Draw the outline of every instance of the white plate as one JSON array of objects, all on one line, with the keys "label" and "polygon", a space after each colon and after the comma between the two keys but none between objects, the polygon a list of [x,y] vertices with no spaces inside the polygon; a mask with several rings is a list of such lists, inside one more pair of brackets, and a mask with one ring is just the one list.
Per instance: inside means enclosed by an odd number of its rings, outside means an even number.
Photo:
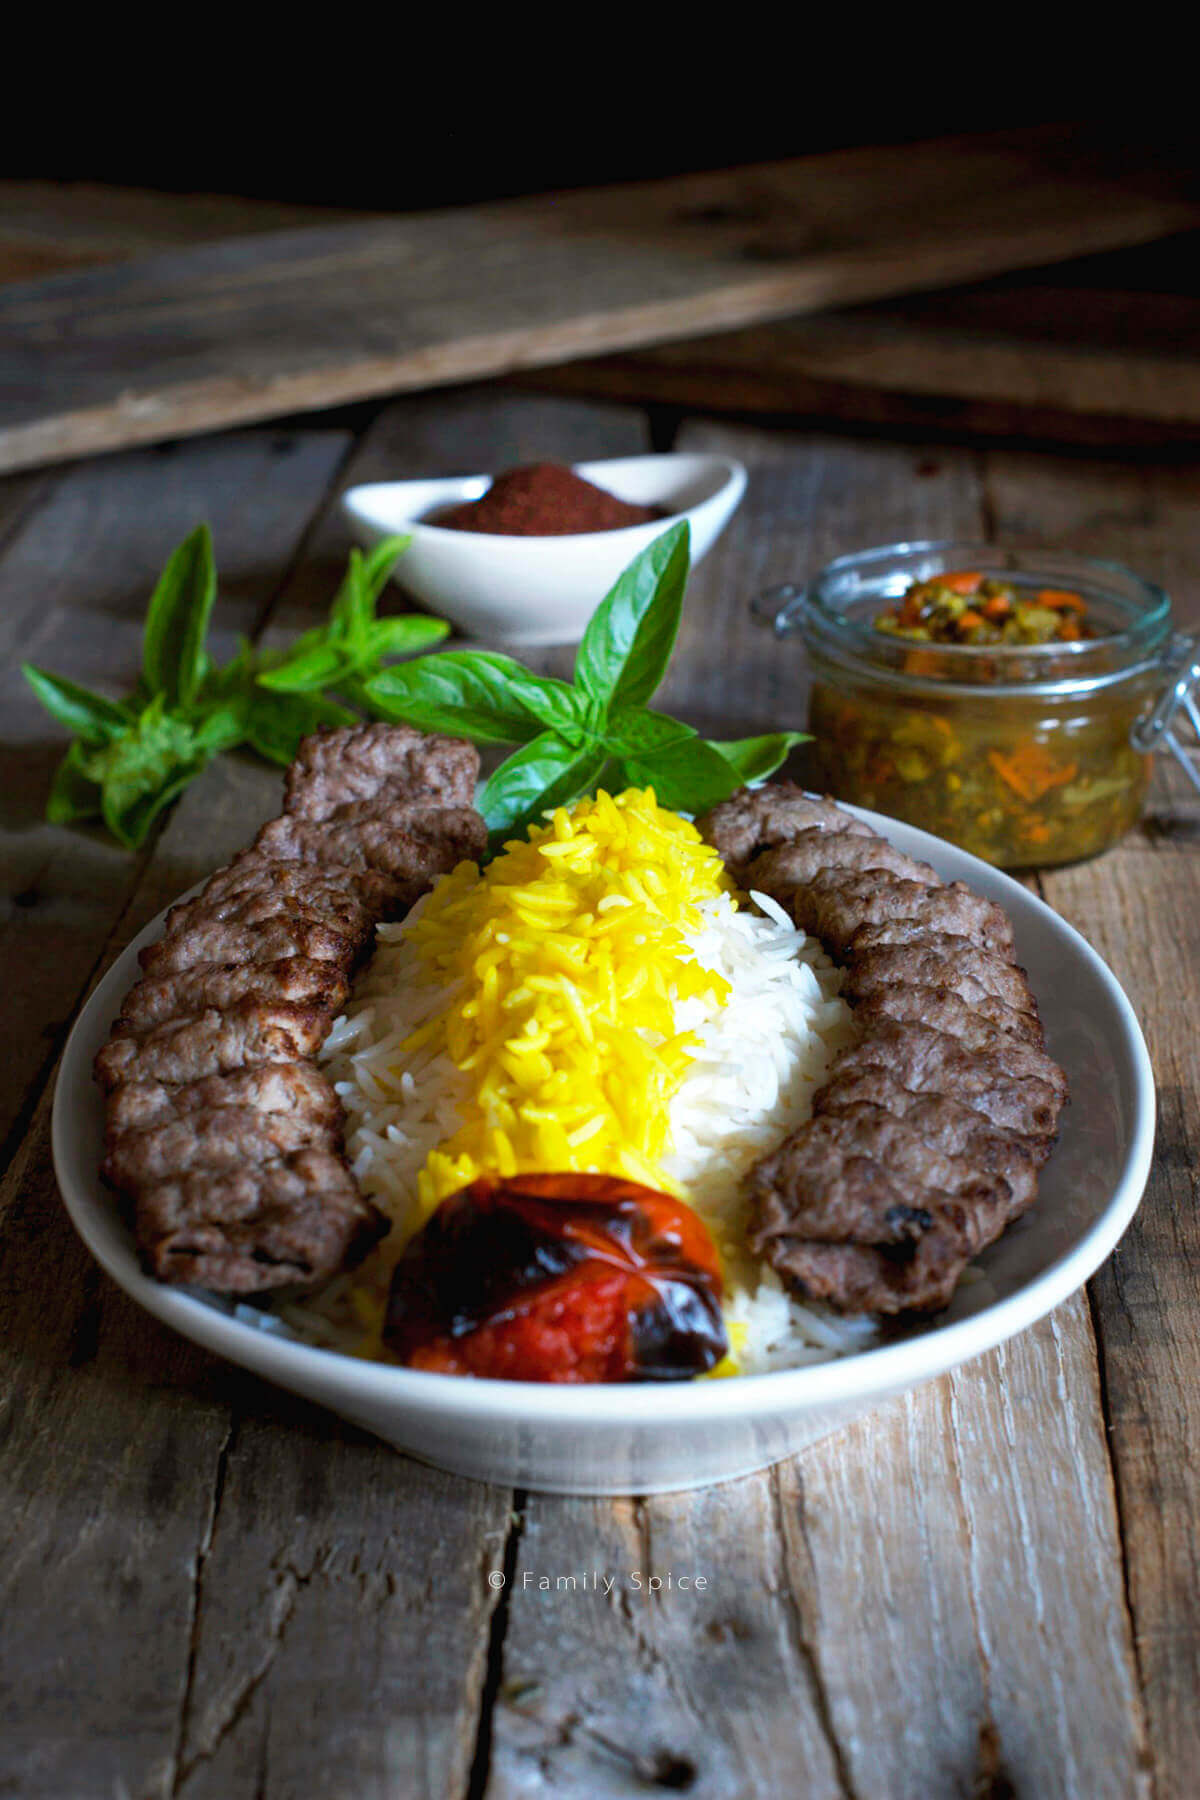
[{"label": "white plate", "polygon": [[412,541],[397,567],[396,579],[427,606],[472,635],[513,644],[577,643],[593,611],[631,560],[680,517],[690,524],[692,567],[703,558],[739,504],[746,486],[746,469],[732,458],[705,454],[665,453],[575,464],[575,472],[628,502],[665,507],[670,517],[612,531],[537,538],[450,530],[422,521],[440,509],[478,499],[492,482],[489,475],[374,483],[351,488],[341,505],[358,536],[369,544],[394,533],[410,533]]},{"label": "white plate", "polygon": [[342,1415],[416,1457],[471,1477],[560,1493],[642,1493],[694,1486],[737,1476],[778,1460],[880,1402],[1002,1342],[1048,1313],[1078,1288],[1109,1255],[1137,1209],[1150,1167],[1155,1121],[1154,1081],[1142,1033],[1118,981],[1082,937],[1018,883],[938,838],[863,810],[855,809],[900,849],[932,863],[944,879],[962,879],[1006,908],[1046,1025],[1048,1048],[1069,1074],[1072,1099],[1035,1208],[976,1261],[982,1278],[963,1285],[946,1314],[900,1341],[814,1367],[724,1380],[675,1384],[572,1387],[466,1379],[373,1364],[304,1345],[236,1318],[221,1300],[160,1285],[144,1275],[114,1199],[99,1181],[103,1110],[90,1065],[137,973],[136,951],[162,929],[158,919],[119,957],[84,1009],[66,1045],[53,1105],[53,1152],[59,1184],[74,1224],[103,1268],[140,1304],[184,1336]]}]

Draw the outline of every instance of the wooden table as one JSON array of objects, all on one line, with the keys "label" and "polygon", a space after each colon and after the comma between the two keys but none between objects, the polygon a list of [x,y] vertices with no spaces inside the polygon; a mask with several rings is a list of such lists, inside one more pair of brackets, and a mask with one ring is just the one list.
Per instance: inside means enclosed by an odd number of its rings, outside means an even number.
[{"label": "wooden table", "polygon": [[[334,500],[351,480],[639,451],[651,443],[651,420],[637,410],[479,390],[395,402],[365,423],[266,428],[16,477],[0,488],[0,630],[6,651],[0,797],[6,830],[1,1109],[10,1152],[0,1219],[0,1794],[54,1799],[561,1795],[836,1796],[851,1800],[1017,1795],[1026,1800],[1193,1794],[1200,1761],[1200,1632],[1197,1615],[1200,1239],[1195,1223],[1200,973],[1200,807],[1159,790],[1142,830],[1100,861],[1037,878],[1037,889],[1088,936],[1123,981],[1147,1031],[1161,1087],[1161,1139],[1146,1202],[1118,1252],[1093,1285],[1032,1331],[766,1473],[697,1494],[598,1502],[513,1493],[432,1472],[164,1332],[103,1278],[71,1231],[55,1189],[46,1133],[56,1058],[77,1006],[118,949],[163,904],[244,841],[277,801],[278,778],[254,763],[227,757],[192,788],[143,855],[40,821],[60,743],[15,670],[22,655],[91,683],[130,679],[147,591],[167,549],[201,516],[212,520],[223,578],[219,631],[296,629],[325,607],[345,546]],[[747,502],[695,581],[664,704],[725,737],[802,720],[800,659],[747,624],[746,596],[851,548],[898,537],[984,533],[1118,555],[1169,586],[1194,620],[1200,600],[1200,468],[1193,459],[1130,464],[728,427],[695,417],[678,426],[679,445],[733,450],[752,466]],[[536,1579],[595,1571],[705,1574],[707,1591],[539,1591]]]}]

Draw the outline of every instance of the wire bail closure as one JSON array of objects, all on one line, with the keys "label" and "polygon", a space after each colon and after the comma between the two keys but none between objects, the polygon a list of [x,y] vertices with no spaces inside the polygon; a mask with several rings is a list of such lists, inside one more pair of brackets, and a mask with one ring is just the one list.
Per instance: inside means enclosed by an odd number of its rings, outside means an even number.
[{"label": "wire bail closure", "polygon": [[[1140,752],[1170,752],[1194,789],[1200,794],[1200,708],[1195,694],[1200,683],[1200,633],[1175,640],[1168,653],[1173,678],[1153,709],[1133,725],[1130,736],[1133,747]],[[1177,734],[1181,726],[1184,734],[1182,738]]]}]

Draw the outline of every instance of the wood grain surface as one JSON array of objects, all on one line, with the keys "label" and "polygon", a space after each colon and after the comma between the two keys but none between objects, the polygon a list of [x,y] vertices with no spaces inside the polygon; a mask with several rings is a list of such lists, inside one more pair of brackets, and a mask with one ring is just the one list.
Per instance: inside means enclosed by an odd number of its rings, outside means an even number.
[{"label": "wood grain surface", "polygon": [[785,162],[397,218],[375,218],[234,237],[8,286],[0,294],[0,470],[378,395],[433,386],[948,284],[1147,240],[1200,222],[1200,204],[1160,171],[1116,164],[1078,131],[1039,130],[832,153]]},{"label": "wood grain surface", "polygon": [[[975,1800],[1173,1800],[1195,1791],[1198,1676],[1196,1445],[1200,1439],[1196,1199],[1200,958],[1200,807],[1158,790],[1144,828],[1102,859],[1040,878],[1043,891],[1110,959],[1144,1021],[1162,1088],[1162,1132],[1148,1197],[1130,1233],[1090,1291],[1003,1348],[895,1401],[773,1471],[698,1493],[602,1502],[510,1493],[432,1472],[166,1333],[106,1281],[74,1237],[55,1191],[47,1133],[53,1062],[69,1017],[119,946],[163,903],[242,842],[277,801],[278,776],[247,759],[225,758],[191,788],[140,859],[38,821],[57,744],[12,684],[5,692],[6,1045],[0,1078],[10,1162],[0,1190],[0,1792],[24,1800],[448,1796],[780,1795]],[[29,652],[82,679],[120,684],[136,665],[136,621],[161,553],[195,517],[211,516],[226,582],[220,628],[301,629],[324,606],[346,545],[335,496],[351,480],[530,457],[626,454],[649,441],[643,412],[482,390],[396,401],[355,441],[341,431],[260,431],[28,477],[0,488],[0,588],[8,663]],[[869,442],[692,421],[678,442],[733,451],[751,467],[746,503],[695,578],[664,704],[727,734],[798,721],[804,706],[800,662],[748,623],[747,596],[839,552],[895,536],[987,531],[1114,553],[1171,582],[1183,611],[1200,621],[1197,469]],[[705,1575],[705,1590],[634,1587],[633,1573]],[[592,1570],[618,1577],[609,1594],[578,1582]]]},{"label": "wood grain surface", "polygon": [[[694,408],[698,403],[738,412],[804,416],[1101,446],[1195,441],[1200,429],[1200,305],[1193,293],[1131,291],[1110,273],[1111,286],[1056,286],[1050,273],[1034,281],[975,286],[754,326],[597,359],[584,359],[538,374],[537,381],[551,391]],[[1130,258],[1125,279],[1133,280],[1137,265]],[[1182,240],[1196,259],[1197,240]]]}]

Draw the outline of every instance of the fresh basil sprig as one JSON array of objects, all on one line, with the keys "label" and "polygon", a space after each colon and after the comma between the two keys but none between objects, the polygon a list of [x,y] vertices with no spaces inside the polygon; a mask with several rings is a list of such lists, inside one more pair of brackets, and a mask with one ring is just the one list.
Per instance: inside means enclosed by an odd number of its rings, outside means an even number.
[{"label": "fresh basil sprig", "polygon": [[555,806],[569,804],[602,784],[652,786],[661,802],[672,809],[697,813],[727,797],[737,787],[770,774],[806,734],[784,732],[736,741],[706,741],[688,724],[651,710],[647,704],[664,675],[678,631],[689,565],[689,526],[683,521],[661,534],[628,566],[591,618],[576,655],[573,685],[534,674],[509,657],[463,650],[422,657],[379,674],[365,684],[365,697],[375,712],[425,729],[451,733],[484,744],[512,743],[520,746],[492,773],[479,802],[495,846]]},{"label": "fresh basil sprig", "polygon": [[258,675],[258,685],[277,693],[308,694],[331,690],[343,695],[353,704],[363,707],[365,682],[380,671],[386,659],[409,655],[442,640],[450,630],[448,623],[424,614],[376,618],[377,602],[398,559],[412,540],[407,535],[383,538],[367,556],[353,548],[344,579],[333,600],[328,624],[301,635],[282,659]]},{"label": "fresh basil sprig", "polygon": [[269,760],[285,765],[294,757],[302,737],[320,726],[354,723],[359,715],[328,691],[361,705],[365,682],[383,669],[386,659],[440,640],[449,627],[427,617],[376,618],[377,599],[407,539],[386,539],[365,559],[355,550],[326,624],[305,634],[287,651],[258,651],[246,640],[225,666],[214,666],[206,644],[217,585],[211,533],[201,524],[172,553],[150,599],[143,634],[142,675],[130,696],[116,701],[32,665],[23,665],[27,681],[46,710],[74,736],[53,780],[46,815],[53,824],[97,818],[129,849],[142,845],[155,819],[219,752],[245,744]]}]

